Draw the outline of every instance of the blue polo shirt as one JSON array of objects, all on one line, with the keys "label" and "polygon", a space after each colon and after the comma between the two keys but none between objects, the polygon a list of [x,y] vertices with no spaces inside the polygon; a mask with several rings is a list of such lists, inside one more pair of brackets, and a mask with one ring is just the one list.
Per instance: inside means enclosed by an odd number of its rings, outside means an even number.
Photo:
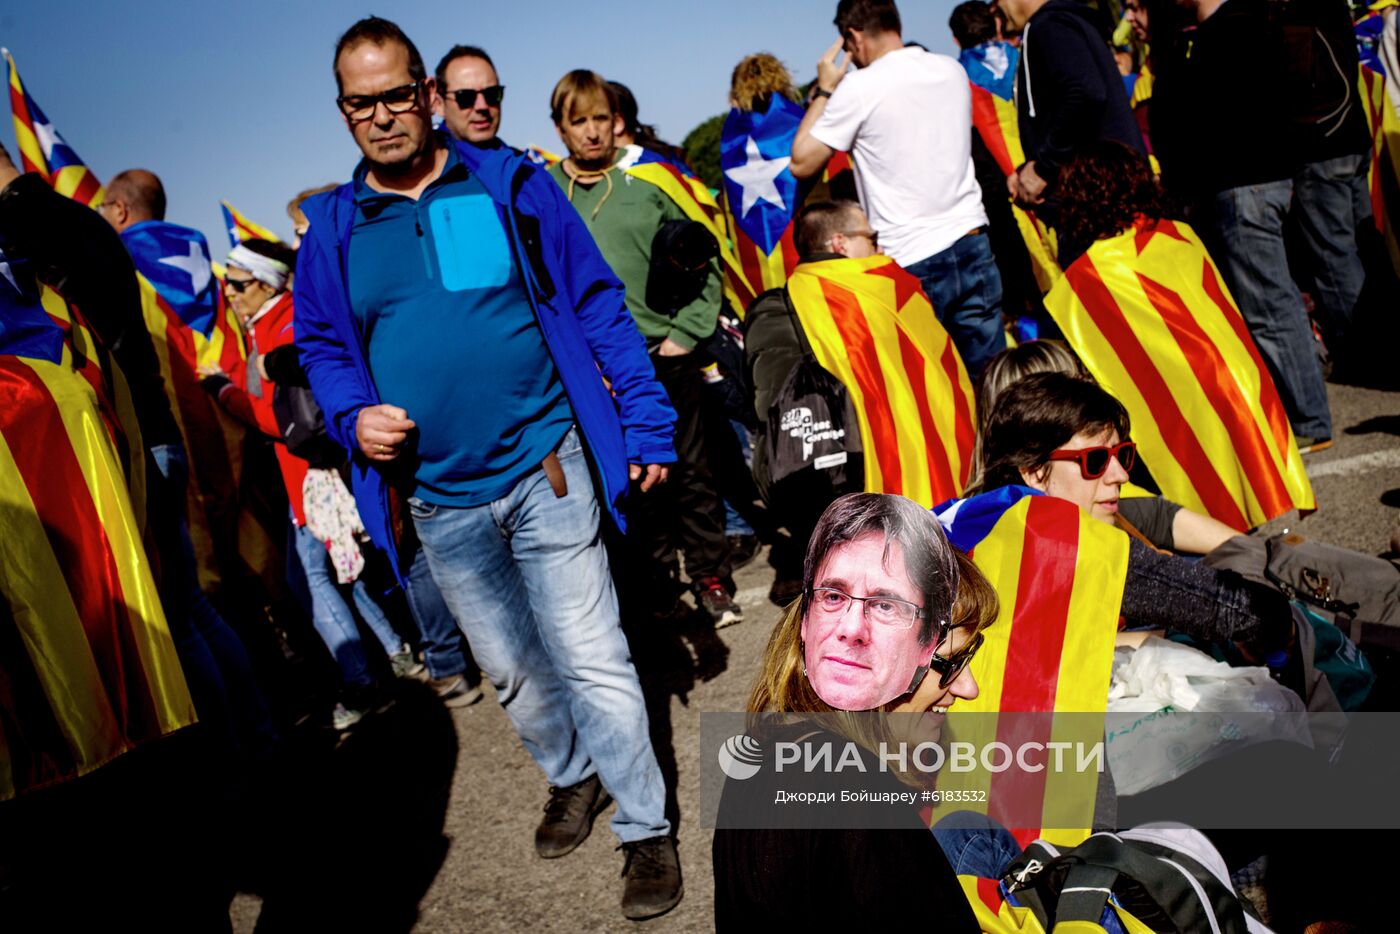
[{"label": "blue polo shirt", "polygon": [[446,169],[417,199],[375,191],[365,183],[363,167],[354,178],[356,210],[348,257],[350,299],[380,398],[404,408],[418,426],[405,453],[415,459],[416,496],[430,503],[460,507],[482,505],[505,495],[558,445],[574,419],[555,365],[542,336],[494,201],[449,145]]}]

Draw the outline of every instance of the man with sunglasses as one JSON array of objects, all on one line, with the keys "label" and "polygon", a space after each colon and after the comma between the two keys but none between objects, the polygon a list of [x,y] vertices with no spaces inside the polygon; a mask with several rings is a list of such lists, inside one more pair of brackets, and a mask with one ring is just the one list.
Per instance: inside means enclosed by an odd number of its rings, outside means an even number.
[{"label": "man with sunglasses", "polygon": [[501,118],[501,107],[505,89],[500,83],[493,62],[487,53],[478,47],[459,44],[450,49],[438,63],[435,73],[439,99],[434,103],[434,112],[442,118],[445,126],[454,138],[477,146],[496,147],[503,145],[498,135]]},{"label": "man with sunglasses", "polygon": [[633,480],[641,493],[663,480],[673,459],[673,411],[656,379],[618,283],[573,208],[546,174],[508,147],[479,148],[430,129],[437,87],[411,40],[392,22],[371,16],[351,26],[336,45],[337,107],[364,156],[350,182],[302,203],[310,225],[297,259],[295,330],[301,358],[331,436],[352,452],[352,482],[362,520],[376,544],[390,554],[401,580],[416,537],[433,577],[521,738],[550,781],[550,797],[534,840],[540,857],[561,857],[581,844],[610,797],[618,803],[612,825],[626,853],[623,913],[634,919],[664,913],[681,900],[680,870],[665,810],[665,786],[649,737],[644,700],[624,635],[600,530],[600,505],[624,525],[620,508]]}]

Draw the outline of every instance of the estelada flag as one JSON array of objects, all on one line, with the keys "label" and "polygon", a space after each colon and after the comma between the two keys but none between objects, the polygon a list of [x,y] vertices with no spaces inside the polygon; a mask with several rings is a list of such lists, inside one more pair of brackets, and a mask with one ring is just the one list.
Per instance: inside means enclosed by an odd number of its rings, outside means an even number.
[{"label": "estelada flag", "polygon": [[1400,100],[1391,96],[1393,90],[1387,83],[1395,78],[1385,74],[1384,66],[1377,52],[1384,21],[1377,4],[1366,16],[1356,22],[1356,32],[1361,50],[1359,85],[1363,107],[1373,139],[1369,177],[1369,190],[1374,222],[1384,238],[1395,270],[1400,275],[1400,110]]},{"label": "estelada flag", "polygon": [[774,94],[765,113],[731,109],[723,124],[720,145],[720,160],[724,178],[722,191],[727,229],[748,283],[758,292],[782,286],[797,263],[797,252],[793,242],[793,221],[799,184],[788,168],[793,140],[804,113],[802,107],[780,94]]},{"label": "estelada flag", "polygon": [[561,157],[555,153],[538,146],[530,145],[523,152],[531,162],[546,168],[553,165],[561,160]]},{"label": "estelada flag", "polygon": [[[1128,563],[1129,539],[1121,530],[1093,518],[1073,503],[1020,486],[1011,486],[940,505],[934,510],[951,542],[970,556],[999,595],[998,620],[984,631],[984,643],[968,666],[979,688],[978,698],[958,701],[956,712],[1000,715],[976,719],[988,733],[995,722],[995,738],[1015,748],[1019,743],[1087,736],[1090,743],[1103,741],[1103,724]],[[1039,835],[1063,844],[1078,844],[1090,831],[1098,773],[1047,769],[1037,772],[1011,770],[968,777],[982,783],[987,814],[1011,830],[1024,845]],[[1026,814],[1026,802],[1039,802],[1040,825],[1010,816]],[[1093,714],[1097,717],[1054,718],[1067,713]]]},{"label": "estelada flag", "polygon": [[742,319],[749,305],[757,294],[749,282],[729,241],[722,212],[714,197],[702,181],[674,162],[654,152],[634,144],[625,148],[615,166],[628,174],[656,186],[675,202],[687,218],[700,224],[714,236],[719,247],[723,274],[724,294],[735,314]]},{"label": "estelada flag", "polygon": [[1153,224],[1145,222],[1115,237],[1095,242],[1045,299],[1047,309],[1092,376],[1127,408],[1141,457],[1165,497],[1244,532],[1293,509],[1315,510],[1314,496],[1278,392],[1243,319],[1219,273],[1196,234],[1184,223],[1162,220]]},{"label": "estelada flag", "polygon": [[221,209],[224,217],[225,227],[229,234],[231,247],[236,246],[247,240],[258,239],[274,242],[281,242],[279,238],[269,229],[250,220],[225,199],[221,204]]},{"label": "estelada flag", "polygon": [[[1019,137],[1018,117],[1014,100],[996,95],[986,88],[970,81],[973,125],[1004,175],[1009,176],[1026,160]],[[1012,212],[1027,248],[1033,273],[1042,292],[1048,291],[1061,276],[1062,271],[1056,258],[1057,246],[1055,234],[1032,213],[1012,204]]]},{"label": "estelada flag", "polygon": [[973,389],[957,350],[936,317],[917,280],[885,255],[859,259],[841,258],[800,264],[786,285],[794,307],[819,363],[845,385],[857,414],[862,437],[866,491],[900,494],[927,507],[959,494],[967,480],[975,434]]},{"label": "estelada flag", "polygon": [[[143,222],[122,233],[137,269],[145,323],[155,348],[166,393],[185,444],[190,466],[187,514],[201,585],[212,592],[224,584],[257,577],[269,593],[279,593],[281,525],[262,510],[244,508],[249,485],[258,480],[245,470],[248,429],[224,411],[199,385],[199,366],[217,366],[238,383],[245,377],[248,356],[240,327],[217,291],[204,237],[198,231],[165,222]],[[274,477],[270,489],[281,489]]]},{"label": "estelada flag", "polygon": [[14,60],[7,49],[0,49],[7,59],[11,107],[23,171],[39,173],[58,193],[93,207],[101,203],[104,190],[99,180],[62,137],[23,86]]},{"label": "estelada flag", "polygon": [[0,534],[6,545],[0,552],[0,800],[90,772],[137,746],[195,722],[195,713],[155,585],[110,424],[91,381],[75,371],[62,324],[62,300],[51,292],[27,298],[0,278]]}]

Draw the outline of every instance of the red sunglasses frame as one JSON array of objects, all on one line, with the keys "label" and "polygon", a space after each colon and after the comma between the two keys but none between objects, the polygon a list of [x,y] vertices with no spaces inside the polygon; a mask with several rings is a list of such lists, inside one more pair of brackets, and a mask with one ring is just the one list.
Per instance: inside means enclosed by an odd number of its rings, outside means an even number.
[{"label": "red sunglasses frame", "polygon": [[[1108,471],[1110,460],[1117,460],[1125,472],[1131,470],[1136,458],[1136,443],[1128,440],[1112,446],[1102,445],[1078,449],[1058,449],[1050,453],[1049,461],[1077,461],[1083,478],[1087,480],[1099,479]],[[1096,473],[1091,473],[1087,465],[1088,454],[1106,450],[1109,456],[1105,461],[1103,469]],[[1120,456],[1124,450],[1132,451],[1132,455],[1127,463],[1123,462]]]}]

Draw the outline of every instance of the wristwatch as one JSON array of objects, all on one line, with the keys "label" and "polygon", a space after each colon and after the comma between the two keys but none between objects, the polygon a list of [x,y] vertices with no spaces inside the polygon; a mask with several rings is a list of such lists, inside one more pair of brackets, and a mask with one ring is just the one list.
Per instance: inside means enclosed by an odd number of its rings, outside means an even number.
[{"label": "wristwatch", "polygon": [[812,100],[823,97],[829,98],[832,96],[832,92],[822,88],[818,87],[812,92]]}]

